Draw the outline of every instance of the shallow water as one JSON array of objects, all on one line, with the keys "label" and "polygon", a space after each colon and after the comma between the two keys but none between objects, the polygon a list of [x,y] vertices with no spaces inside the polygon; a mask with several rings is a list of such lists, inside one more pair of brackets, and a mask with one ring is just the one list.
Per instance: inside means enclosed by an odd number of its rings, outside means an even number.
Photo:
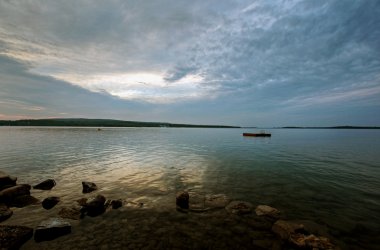
[{"label": "shallow water", "polygon": [[[21,224],[35,227],[41,219],[56,215],[60,208],[84,196],[90,197],[95,194],[82,195],[81,190],[81,181],[94,181],[99,187],[98,192],[109,198],[122,198],[133,203],[145,203],[140,211],[125,206],[119,211],[112,211],[102,216],[73,222],[74,229],[73,236],[64,238],[68,248],[104,247],[125,248],[140,248],[140,245],[124,245],[122,238],[136,234],[133,238],[143,238],[154,233],[164,225],[164,235],[181,232],[185,234],[191,228],[203,228],[208,225],[209,229],[215,233],[215,228],[224,229],[218,224],[226,219],[218,213],[210,215],[200,214],[184,215],[175,211],[175,192],[188,189],[194,195],[223,194],[233,199],[246,200],[255,205],[266,204],[276,207],[290,219],[312,220],[327,227],[331,235],[338,241],[342,248],[353,249],[375,249],[379,243],[380,199],[380,130],[306,129],[271,129],[272,138],[242,138],[242,132],[255,131],[250,129],[140,128],[103,128],[100,132],[93,128],[0,127],[0,169],[18,178],[18,183],[36,184],[47,178],[54,178],[58,185],[50,191],[31,191],[39,200],[51,195],[60,196],[62,201],[56,208],[46,211],[37,205],[15,210],[13,217],[0,224]],[[61,239],[52,242],[35,244],[32,240],[25,245],[25,249],[58,247]],[[85,238],[86,230],[93,230],[94,239]],[[177,238],[197,239],[196,233]],[[220,231],[221,238],[228,238],[228,230]],[[206,215],[209,223],[198,225]],[[105,229],[111,232],[111,236],[103,233]],[[159,248],[167,248],[167,242]],[[157,242],[151,246],[159,246]],[[180,221],[186,221],[184,226]]]}]

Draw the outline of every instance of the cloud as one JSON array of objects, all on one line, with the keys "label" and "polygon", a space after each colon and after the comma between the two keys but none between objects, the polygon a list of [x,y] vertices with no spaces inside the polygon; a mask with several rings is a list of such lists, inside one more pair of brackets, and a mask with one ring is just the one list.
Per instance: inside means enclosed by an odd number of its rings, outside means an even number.
[{"label": "cloud", "polygon": [[[136,109],[135,116],[141,109],[154,111],[164,119],[174,119],[171,113],[191,114],[202,120],[213,119],[220,122],[229,113],[234,113],[234,118],[250,124],[263,120],[270,121],[270,115],[255,117],[249,114],[265,110],[274,116],[281,112],[293,112],[296,107],[304,116],[304,120],[312,120],[311,111],[327,103],[351,108],[359,103],[374,111],[379,111],[377,102],[380,70],[380,3],[376,1],[277,1],[176,1],[164,0],[147,2],[114,0],[110,1],[75,1],[55,2],[35,1],[0,1],[0,54],[3,58],[0,62],[9,71],[3,71],[0,84],[7,84],[2,96],[8,100],[17,100],[31,105],[30,112],[42,112],[41,98],[48,104],[50,90],[54,92],[61,88],[73,94],[86,96],[92,102],[96,96],[111,106],[123,107],[129,105]],[[16,98],[22,84],[23,92],[29,91],[28,100]],[[57,108],[58,113],[71,113],[62,108]],[[353,112],[352,119],[358,115]]]}]

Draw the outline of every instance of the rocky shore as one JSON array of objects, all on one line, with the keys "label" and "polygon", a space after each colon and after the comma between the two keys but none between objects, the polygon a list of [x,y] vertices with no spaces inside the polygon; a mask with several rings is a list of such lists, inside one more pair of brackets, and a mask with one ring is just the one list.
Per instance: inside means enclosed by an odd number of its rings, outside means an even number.
[{"label": "rocky shore", "polygon": [[[47,179],[33,186],[26,184],[17,184],[17,178],[10,176],[0,171],[0,249],[159,249],[314,249],[340,249],[335,240],[330,236],[326,227],[311,221],[289,220],[277,209],[267,205],[255,204],[245,201],[234,200],[222,194],[199,194],[189,191],[181,191],[173,195],[171,209],[151,209],[143,203],[130,201],[124,196],[117,199],[107,199],[99,190],[96,184],[86,181],[82,181],[82,191],[83,197],[64,203],[72,205],[58,206],[64,199],[54,194],[54,187],[59,184],[53,179]],[[33,227],[19,224],[15,225],[8,224],[7,220],[18,213],[20,208],[38,207],[44,208],[47,216]],[[33,190],[41,190],[45,196],[41,201],[33,196]]]}]

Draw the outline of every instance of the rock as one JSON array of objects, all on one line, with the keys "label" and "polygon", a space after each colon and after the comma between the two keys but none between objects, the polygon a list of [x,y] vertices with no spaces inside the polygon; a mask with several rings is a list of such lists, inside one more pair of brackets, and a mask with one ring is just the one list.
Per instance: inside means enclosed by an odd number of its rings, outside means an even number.
[{"label": "rock", "polygon": [[183,192],[181,192],[177,194],[176,199],[176,205],[181,208],[184,209],[188,209],[189,207],[189,193],[185,191]]},{"label": "rock", "polygon": [[297,231],[304,230],[304,228],[303,224],[300,224],[295,222],[282,220],[277,220],[272,227],[272,231],[282,239],[284,240],[288,240],[289,239],[291,235],[297,233]]},{"label": "rock", "polygon": [[0,204],[0,222],[4,221],[11,217],[13,213],[8,207],[8,206],[4,204]]},{"label": "rock", "polygon": [[32,196],[28,195],[22,195],[14,198],[9,204],[12,207],[16,207],[21,208],[29,205],[38,204],[40,201],[36,198]]},{"label": "rock", "polygon": [[215,195],[206,195],[205,198],[205,207],[216,208],[224,208],[230,201],[230,200],[226,195],[222,194],[219,194]]},{"label": "rock", "polygon": [[53,179],[48,179],[44,181],[34,186],[33,185],[33,189],[46,190],[51,190],[56,184],[55,180]]},{"label": "rock", "polygon": [[23,226],[1,225],[0,226],[0,249],[18,249],[27,241],[33,236],[33,229],[28,227]]},{"label": "rock", "polygon": [[5,190],[0,191],[0,202],[8,203],[12,201],[15,197],[25,195],[30,195],[30,192],[31,186],[27,184],[20,184],[22,185],[18,185],[4,189]]},{"label": "rock", "polygon": [[74,206],[72,207],[64,207],[60,210],[58,214],[60,217],[74,220],[78,220],[82,218],[83,216],[82,207]]},{"label": "rock", "polygon": [[310,235],[305,236],[304,234],[298,233],[292,233],[289,239],[289,243],[290,242],[299,248],[315,249],[335,249],[335,246],[331,243],[329,239],[325,237],[318,237],[312,234]]},{"label": "rock", "polygon": [[59,202],[60,202],[60,198],[58,197],[47,197],[49,198],[45,198],[42,202],[42,206],[43,208],[48,210],[52,208]]},{"label": "rock", "polygon": [[247,214],[252,212],[252,207],[253,207],[251,203],[243,201],[231,201],[226,207],[226,209],[229,213],[241,215],[243,214]]},{"label": "rock", "polygon": [[256,214],[256,215],[261,216],[268,216],[274,218],[278,218],[280,213],[278,209],[265,205],[258,205],[255,210]]},{"label": "rock", "polygon": [[113,209],[117,209],[121,207],[122,207],[123,203],[124,202],[120,199],[116,200],[112,200],[111,202],[111,205]]},{"label": "rock", "polygon": [[82,192],[85,193],[89,193],[93,191],[97,190],[97,187],[95,183],[89,182],[82,182],[82,186],[83,188]]},{"label": "rock", "polygon": [[82,198],[77,200],[76,200],[79,205],[81,206],[85,206],[88,199],[86,198]]},{"label": "rock", "polygon": [[87,213],[87,215],[92,216],[92,217],[97,216],[105,212],[105,206],[106,198],[102,195],[98,195],[94,198],[88,199],[84,207],[86,209]]},{"label": "rock", "polygon": [[40,224],[35,230],[34,238],[36,242],[47,241],[52,240],[58,237],[71,233],[71,224],[65,220],[61,218],[51,218],[49,219],[41,222]]},{"label": "rock", "polygon": [[17,178],[16,177],[12,177],[8,175],[1,171],[0,172],[0,191],[6,188],[11,187],[16,185]]}]

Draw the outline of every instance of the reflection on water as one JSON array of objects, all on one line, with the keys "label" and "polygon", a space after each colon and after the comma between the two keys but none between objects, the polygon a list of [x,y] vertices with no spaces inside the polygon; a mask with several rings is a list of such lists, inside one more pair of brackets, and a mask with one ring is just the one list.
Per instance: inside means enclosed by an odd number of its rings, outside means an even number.
[{"label": "reflection on water", "polygon": [[[380,211],[380,165],[380,130],[297,130],[273,129],[271,138],[247,138],[241,136],[242,129],[211,129],[137,128],[105,128],[99,131],[95,128],[74,128],[0,127],[0,169],[19,178],[19,182],[35,184],[46,178],[54,178],[58,185],[50,192],[61,197],[64,206],[81,196],[81,180],[94,181],[100,188],[99,192],[110,198],[126,197],[132,201],[143,202],[147,208],[163,211],[167,207],[172,208],[173,197],[177,191],[186,189],[196,193],[208,194],[225,194],[234,199],[243,199],[256,204],[268,204],[276,207],[285,212],[290,218],[308,219],[329,226],[344,242],[353,230],[361,245],[369,239],[355,231],[358,225],[370,234],[375,234],[379,231]],[[33,190],[33,195],[41,199],[47,196],[45,192]],[[14,215],[9,221],[26,220]],[[47,213],[36,208],[36,213]]]}]

